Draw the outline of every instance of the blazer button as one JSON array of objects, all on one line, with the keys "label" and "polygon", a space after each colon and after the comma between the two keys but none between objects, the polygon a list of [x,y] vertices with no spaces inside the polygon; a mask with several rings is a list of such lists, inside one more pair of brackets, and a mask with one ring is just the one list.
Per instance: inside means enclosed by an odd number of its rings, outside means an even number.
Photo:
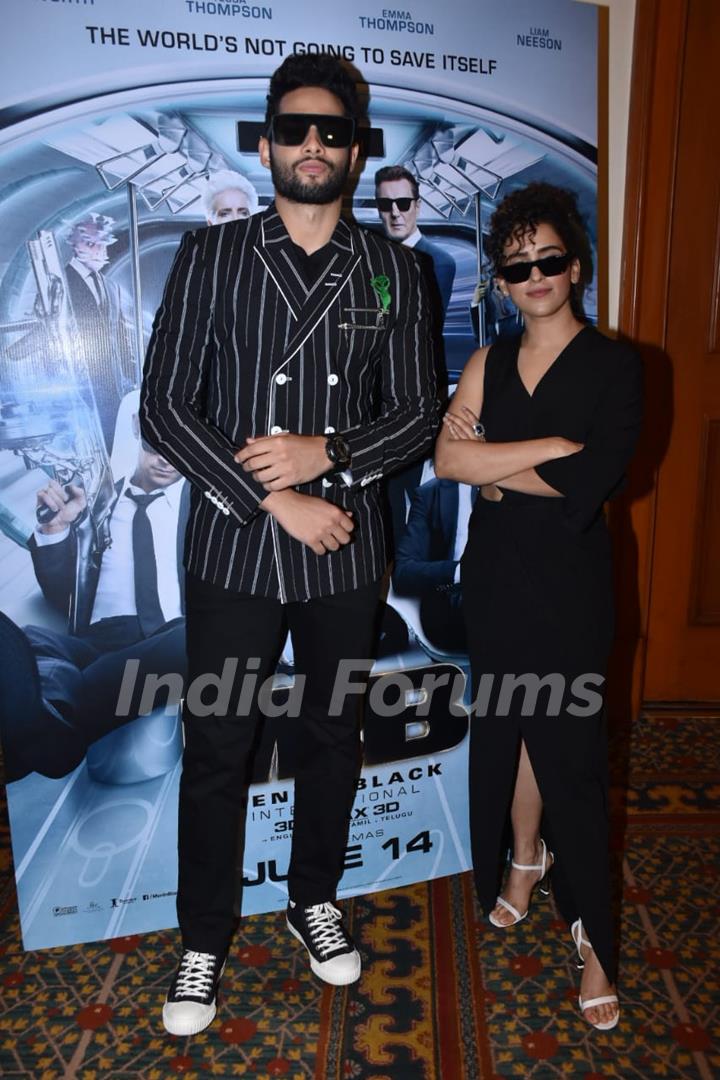
[{"label": "blazer button", "polygon": [[328,385],[333,386],[337,385],[339,381],[339,377],[336,373],[332,373],[327,376],[327,381]]},{"label": "blazer button", "polygon": [[284,385],[287,381],[287,375],[283,373],[279,373],[276,377],[275,381],[279,385]]},{"label": "blazer button", "polygon": [[230,512],[229,508],[225,506],[223,506],[222,508],[221,506],[222,513],[226,516],[228,516]]},{"label": "blazer button", "polygon": [[335,433],[336,429],[332,426],[327,426],[324,430],[325,435],[326,434],[330,434]]},{"label": "blazer button", "polygon": [[205,490],[204,492],[204,496],[209,499],[212,499],[212,495],[210,491],[209,490]]},{"label": "blazer button", "polygon": [[272,435],[276,435],[281,433],[283,429],[278,425],[273,425],[270,430],[270,434]]}]

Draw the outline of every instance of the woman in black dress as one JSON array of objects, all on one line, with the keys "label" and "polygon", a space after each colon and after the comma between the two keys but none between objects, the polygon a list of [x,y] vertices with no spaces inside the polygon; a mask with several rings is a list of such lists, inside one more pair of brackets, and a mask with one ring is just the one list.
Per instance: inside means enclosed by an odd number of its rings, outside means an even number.
[{"label": "woman in black dress", "polygon": [[[445,419],[435,452],[436,475],[479,486],[461,567],[463,602],[473,681],[474,712],[470,746],[470,818],[474,871],[480,900],[493,925],[506,928],[525,918],[533,889],[553,870],[555,899],[571,930],[583,969],[579,1005],[587,1022],[606,1031],[618,1023],[619,1007],[615,990],[616,962],[608,868],[607,737],[602,691],[613,632],[611,556],[602,504],[619,488],[638,435],[641,410],[641,373],[638,355],[626,345],[607,339],[583,320],[582,291],[593,275],[589,243],[572,194],[547,184],[533,184],[506,197],[492,217],[488,249],[500,286],[523,315],[523,336],[501,339],[471,356]],[[498,895],[508,811],[513,831],[513,857],[502,895]]]}]

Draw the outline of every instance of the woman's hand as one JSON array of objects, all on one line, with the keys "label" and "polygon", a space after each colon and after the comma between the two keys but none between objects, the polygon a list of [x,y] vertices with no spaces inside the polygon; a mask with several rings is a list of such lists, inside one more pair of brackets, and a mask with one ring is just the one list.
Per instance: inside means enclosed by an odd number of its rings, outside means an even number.
[{"label": "woman's hand", "polygon": [[[485,441],[481,425],[479,425],[479,418],[468,406],[461,406],[457,412],[448,410],[443,417],[443,421],[449,434],[451,440],[470,439],[477,441]],[[488,501],[496,502],[502,500],[503,494],[495,483],[480,486],[480,495]]]},{"label": "woman's hand", "polygon": [[478,432],[479,417],[468,407],[463,405],[456,411],[448,409],[442,419],[450,438],[453,440],[466,439],[478,440],[483,438]]}]

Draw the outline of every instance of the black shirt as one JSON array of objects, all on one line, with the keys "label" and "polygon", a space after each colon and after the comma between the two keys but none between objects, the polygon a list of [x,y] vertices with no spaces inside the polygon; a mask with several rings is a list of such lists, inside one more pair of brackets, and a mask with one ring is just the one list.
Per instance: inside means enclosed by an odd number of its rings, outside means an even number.
[{"label": "black shirt", "polygon": [[291,253],[293,262],[305,285],[309,288],[314,284],[322,270],[328,263],[330,256],[330,243],[309,254],[300,246],[291,241]]}]

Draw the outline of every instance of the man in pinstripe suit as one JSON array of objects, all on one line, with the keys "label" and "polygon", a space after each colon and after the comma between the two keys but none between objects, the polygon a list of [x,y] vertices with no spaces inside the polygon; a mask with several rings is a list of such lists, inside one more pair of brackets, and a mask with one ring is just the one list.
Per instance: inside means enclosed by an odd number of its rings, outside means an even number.
[{"label": "man in pinstripe suit", "polygon": [[185,750],[180,796],[178,912],[184,951],[162,1013],[167,1031],[187,1036],[205,1028],[215,1015],[217,989],[234,926],[235,862],[248,758],[257,726],[257,701],[248,710],[239,677],[251,669],[259,685],[274,669],[288,629],[292,633],[296,675],[304,677],[301,750],[296,769],[293,842],[288,878],[288,928],[308,950],[312,970],[325,981],[340,986],[360,977],[360,958],[333,902],[342,868],[359,754],[357,697],[330,709],[339,661],[355,659],[366,677],[374,641],[381,578],[387,565],[379,483],[386,474],[426,452],[434,434],[437,412],[428,306],[415,257],[403,248],[340,219],[342,191],[359,152],[354,132],[359,110],[354,82],[340,62],[329,56],[289,56],[271,80],[260,160],[271,170],[277,199],[262,215],[185,235],[171,272],[149,345],[142,394],[142,434],[193,483],[186,547],[188,680],[220,676],[227,658],[238,658],[236,686],[222,710],[184,706]]}]

